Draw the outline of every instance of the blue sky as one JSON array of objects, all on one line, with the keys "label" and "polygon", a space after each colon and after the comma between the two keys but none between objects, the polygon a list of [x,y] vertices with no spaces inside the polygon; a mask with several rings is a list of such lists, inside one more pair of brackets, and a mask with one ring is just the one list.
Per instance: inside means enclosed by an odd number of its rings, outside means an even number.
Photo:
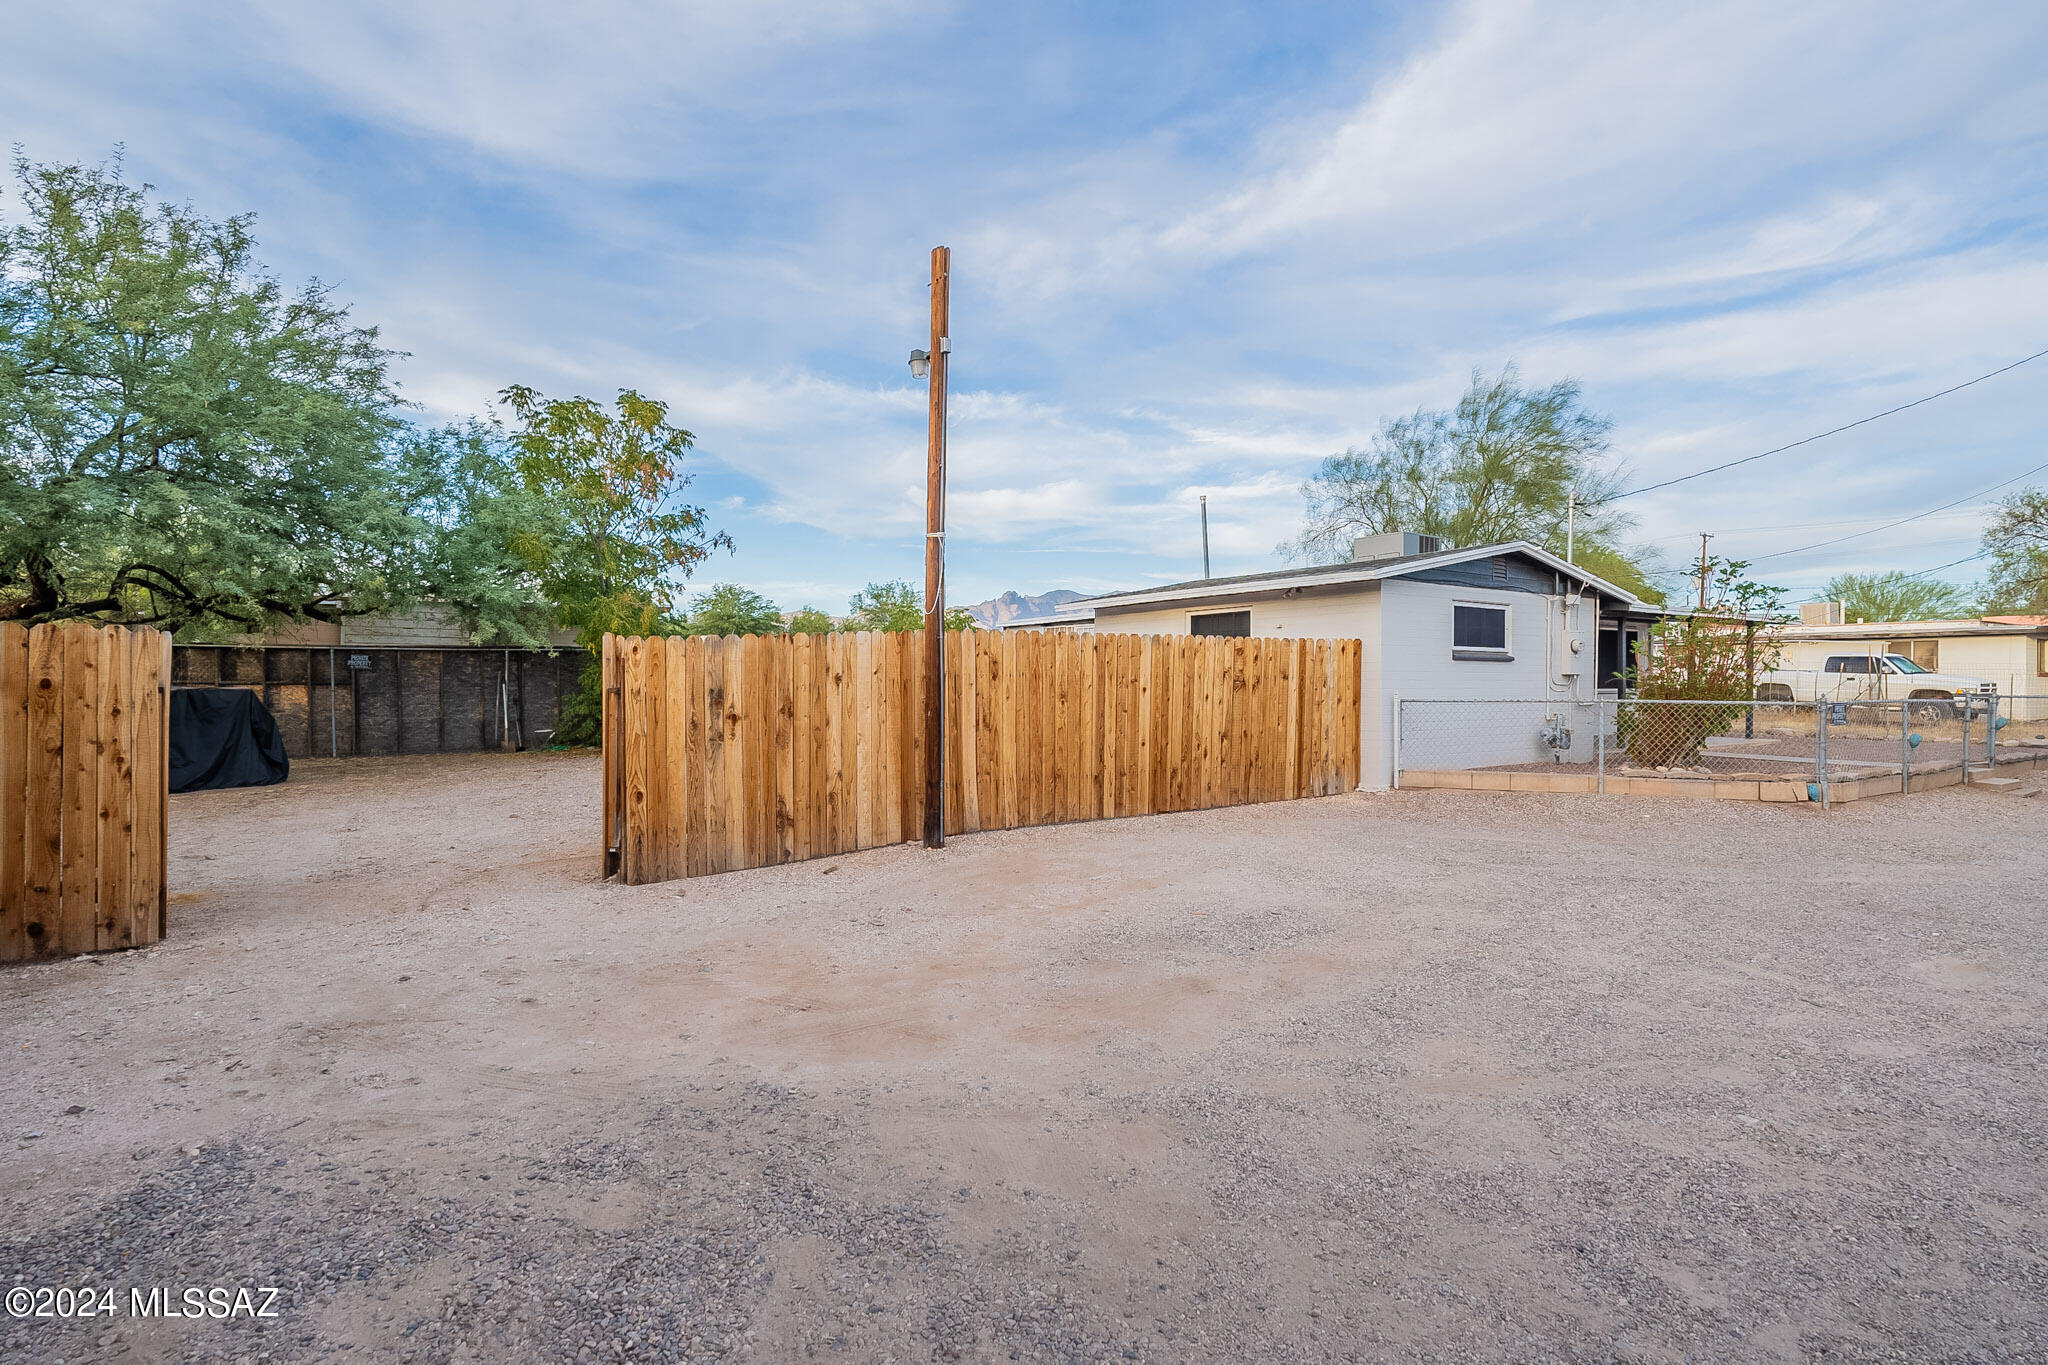
[{"label": "blue sky", "polygon": [[[1638,484],[1765,449],[1937,390],[2048,346],[2048,8],[2037,4],[1913,5],[961,5],[792,0],[713,6],[414,3],[311,6],[218,3],[46,6],[12,20],[0,125],[31,159],[101,159],[120,142],[132,174],[213,214],[255,211],[264,260],[289,281],[317,275],[408,356],[396,373],[425,420],[477,413],[508,383],[601,396],[628,385],[668,400],[700,449],[694,493],[739,545],[699,574],[836,611],[863,582],[921,573],[923,398],[903,359],[923,339],[927,249],[955,251],[950,596],[1132,587],[1200,573],[1196,497],[1209,495],[1217,572],[1268,569],[1300,518],[1299,484],[1322,456],[1368,439],[1382,417],[1453,402],[1471,369],[1516,361],[1530,382],[1576,376]],[[1632,501],[1642,536],[1678,568],[1708,530],[1718,552],[1759,558],[1973,495],[2048,459],[2048,358],[1958,395],[1800,451]],[[1758,566],[1760,576],[1804,591],[1841,569],[1928,568],[1976,551],[1982,499],[1947,514]]]}]

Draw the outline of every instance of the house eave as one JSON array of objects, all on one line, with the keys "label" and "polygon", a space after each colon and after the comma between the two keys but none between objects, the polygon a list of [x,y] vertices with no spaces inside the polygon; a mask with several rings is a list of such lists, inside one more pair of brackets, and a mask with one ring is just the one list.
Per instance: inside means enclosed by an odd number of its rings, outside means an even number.
[{"label": "house eave", "polygon": [[1786,626],[1780,634],[1788,642],[1862,642],[1876,640],[1927,638],[2005,638],[2048,639],[2048,627],[1992,623],[1970,620],[1951,621],[1881,622],[1825,626],[1799,624]]},{"label": "house eave", "polygon": [[1380,561],[1367,561],[1278,574],[1244,575],[1228,579],[1196,580],[1086,599],[1082,604],[1099,614],[1128,608],[1170,606],[1185,602],[1252,599],[1255,595],[1274,597],[1315,589],[1354,587],[1404,577],[1418,571],[1457,565],[1471,560],[1519,553],[1628,609],[1649,606],[1629,592],[1524,540]]}]

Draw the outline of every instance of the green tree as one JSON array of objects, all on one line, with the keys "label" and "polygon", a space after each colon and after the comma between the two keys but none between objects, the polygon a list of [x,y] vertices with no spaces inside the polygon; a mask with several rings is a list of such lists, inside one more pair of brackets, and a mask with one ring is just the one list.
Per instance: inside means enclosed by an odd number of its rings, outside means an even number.
[{"label": "green tree", "polygon": [[421,594],[454,608],[475,643],[507,643],[542,648],[557,614],[539,574],[565,530],[561,510],[526,487],[495,431],[480,422],[408,434],[392,461],[413,532],[394,552]]},{"label": "green tree", "polygon": [[1996,611],[2012,613],[2048,613],[2048,490],[2030,487],[2005,499],[1984,533],[1982,543],[1991,564],[1985,595]]},{"label": "green tree", "polygon": [[679,493],[692,479],[680,470],[694,436],[668,423],[665,404],[622,389],[610,411],[587,397],[550,401],[526,386],[513,385],[501,393],[518,424],[509,437],[523,488],[553,510],[556,534],[534,547],[533,568],[549,601],[590,654],[575,693],[563,699],[555,740],[567,746],[599,742],[601,719],[601,665],[598,658],[603,634],[676,634],[686,628],[671,610],[671,588],[717,547],[731,548],[730,536],[710,530],[704,508],[680,501]]},{"label": "green tree", "polygon": [[678,495],[693,479],[680,468],[695,437],[668,423],[665,403],[622,389],[611,410],[585,397],[551,401],[524,385],[512,385],[500,393],[518,423],[510,434],[514,463],[527,490],[556,510],[561,532],[543,551],[535,568],[549,598],[586,648],[596,649],[604,633],[677,633],[680,627],[671,612],[670,589],[717,547],[731,548],[730,536],[710,530],[704,508],[680,501]]},{"label": "green tree", "polygon": [[317,282],[292,295],[254,263],[251,218],[208,221],[189,208],[148,202],[148,187],[125,184],[118,159],[104,166],[38,165],[16,158],[24,218],[0,228],[0,615],[32,621],[77,617],[178,627],[209,621],[248,629],[279,617],[326,619],[403,605],[428,590],[412,550],[431,533],[407,505],[407,459],[390,445],[400,430],[376,329],[357,327]]},{"label": "green tree", "polygon": [[[850,599],[846,629],[870,631],[907,631],[924,629],[924,607],[921,593],[906,579],[887,582],[870,584]],[[977,628],[973,618],[965,609],[954,607],[946,610],[944,625],[946,630],[969,630]]]},{"label": "green tree", "polygon": [[1538,391],[1522,388],[1516,367],[1509,363],[1494,379],[1475,369],[1468,389],[1452,410],[1422,410],[1384,422],[1368,448],[1329,457],[1302,489],[1306,507],[1303,532],[1280,549],[1297,560],[1334,560],[1348,556],[1352,537],[1379,532],[1407,531],[1436,536],[1459,548],[1524,539],[1562,555],[1570,520],[1575,562],[1648,600],[1662,602],[1642,553],[1622,544],[1634,521],[1608,505],[1621,484],[1622,472],[1604,463],[1609,447],[1610,420],[1582,408],[1578,383],[1567,378]]},{"label": "green tree", "polygon": [[1844,603],[1844,614],[1847,621],[1883,622],[1956,618],[1973,614],[1973,604],[1968,590],[1952,583],[1918,577],[1900,570],[1879,573],[1838,575],[1825,585],[1819,600]]},{"label": "green tree", "polygon": [[791,615],[786,628],[789,634],[823,634],[835,631],[840,628],[827,613],[813,607],[805,606]]},{"label": "green tree", "polygon": [[694,635],[761,635],[780,634],[784,629],[780,611],[773,602],[757,592],[733,584],[720,584],[708,589],[697,601],[687,619],[687,633]]}]

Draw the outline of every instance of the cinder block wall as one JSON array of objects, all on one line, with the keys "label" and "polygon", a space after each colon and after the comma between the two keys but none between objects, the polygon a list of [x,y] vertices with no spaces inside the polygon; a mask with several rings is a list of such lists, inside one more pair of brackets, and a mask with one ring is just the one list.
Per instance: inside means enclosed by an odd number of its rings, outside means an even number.
[{"label": "cinder block wall", "polygon": [[503,748],[507,713],[514,738],[530,749],[550,742],[561,696],[573,689],[587,655],[577,648],[557,651],[447,648],[267,647],[176,645],[173,650],[173,686],[233,686],[258,691],[277,721],[287,752],[294,757],[314,757],[478,751]]}]

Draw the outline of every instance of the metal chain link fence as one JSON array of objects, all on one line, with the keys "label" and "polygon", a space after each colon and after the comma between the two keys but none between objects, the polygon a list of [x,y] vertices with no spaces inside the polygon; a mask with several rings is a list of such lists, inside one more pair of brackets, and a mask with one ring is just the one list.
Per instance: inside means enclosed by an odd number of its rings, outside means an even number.
[{"label": "metal chain link fence", "polygon": [[1686,781],[1791,781],[1809,783],[1813,798],[1825,802],[1831,782],[1896,776],[1903,791],[1916,773],[1989,767],[2003,758],[2048,757],[2048,697],[1982,695],[1947,700],[1853,701],[1534,700],[1399,699],[1393,754],[1396,787],[1404,774],[1457,771],[1584,774],[1603,792],[1610,777],[1650,777]]}]

